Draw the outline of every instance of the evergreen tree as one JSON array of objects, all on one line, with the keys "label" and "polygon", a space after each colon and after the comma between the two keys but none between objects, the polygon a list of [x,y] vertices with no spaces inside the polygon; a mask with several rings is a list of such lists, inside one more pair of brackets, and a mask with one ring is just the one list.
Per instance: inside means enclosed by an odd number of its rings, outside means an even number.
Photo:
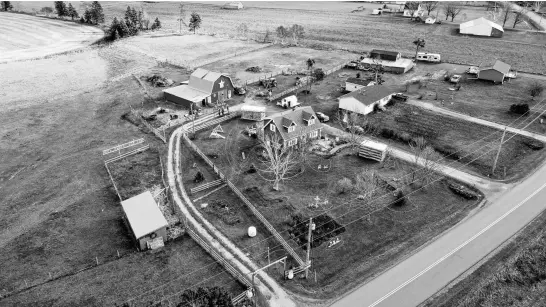
[{"label": "evergreen tree", "polygon": [[92,12],[88,9],[86,7],[86,9],[83,16],[84,22],[90,24],[93,22],[93,17]]},{"label": "evergreen tree", "polygon": [[99,1],[93,1],[91,7],[90,11],[91,15],[91,19],[94,24],[104,23],[104,15],[102,7]]},{"label": "evergreen tree", "polygon": [[156,30],[161,28],[161,23],[157,16],[151,27],[151,30]]},{"label": "evergreen tree", "polygon": [[131,33],[129,28],[124,20],[122,20],[121,19],[120,24],[118,31],[120,37],[126,37],[132,35],[129,33]]},{"label": "evergreen tree", "polygon": [[63,17],[68,15],[68,11],[65,3],[63,2],[65,1],[54,1],[54,4],[58,17],[62,18]]},{"label": "evergreen tree", "polygon": [[68,16],[71,17],[72,20],[76,19],[74,18],[79,18],[79,14],[78,13],[72,5],[73,4],[69,3],[68,10]]},{"label": "evergreen tree", "polygon": [[13,9],[13,7],[10,1],[1,1],[1,10],[5,11],[9,11]]},{"label": "evergreen tree", "polygon": [[114,40],[118,39],[120,36],[118,32],[119,28],[120,28],[120,24],[116,16],[114,18],[110,27],[108,31],[108,35],[109,39]]},{"label": "evergreen tree", "polygon": [[83,16],[81,16],[79,22],[83,24],[84,22],[85,24],[85,20]]},{"label": "evergreen tree", "polygon": [[195,12],[193,12],[190,19],[189,26],[190,31],[193,31],[195,35],[197,29],[201,27],[200,26],[202,22],[200,15]]}]

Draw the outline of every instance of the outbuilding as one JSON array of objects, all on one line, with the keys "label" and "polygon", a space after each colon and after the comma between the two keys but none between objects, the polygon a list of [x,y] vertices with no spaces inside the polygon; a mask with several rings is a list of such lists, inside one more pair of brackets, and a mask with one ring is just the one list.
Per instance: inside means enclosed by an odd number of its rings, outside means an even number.
[{"label": "outbuilding", "polygon": [[168,223],[149,190],[145,192],[121,202],[124,213],[124,219],[130,230],[133,238],[139,250],[143,251],[153,247],[155,245],[163,245],[163,243],[167,238],[166,230]]},{"label": "outbuilding", "polygon": [[375,86],[365,87],[342,96],[338,98],[339,104],[339,109],[345,112],[354,112],[359,114],[366,115],[374,111],[374,108],[385,106],[391,99],[394,92],[388,88],[382,85],[373,85]]},{"label": "outbuilding", "polygon": [[400,59],[401,57],[401,52],[383,50],[375,49],[373,49],[370,53],[370,58],[391,61],[396,61]]},{"label": "outbuilding", "polygon": [[238,1],[234,1],[236,2],[231,2],[224,4],[223,8],[225,9],[238,10],[243,9],[244,7],[242,3]]},{"label": "outbuilding", "polygon": [[427,17],[425,20],[425,24],[435,24],[436,22],[436,18],[431,16]]},{"label": "outbuilding", "polygon": [[345,90],[351,92],[367,86],[371,86],[375,85],[375,82],[371,80],[365,80],[351,77],[346,80],[345,85]]},{"label": "outbuilding", "polygon": [[482,68],[479,71],[477,77],[479,79],[492,81],[496,83],[503,83],[505,78],[507,77],[510,71],[511,66],[508,64],[501,61],[497,60],[493,66]]},{"label": "outbuilding", "polygon": [[199,68],[190,75],[188,85],[182,85],[164,90],[164,96],[166,100],[189,108],[193,104],[209,105],[212,104],[220,104],[232,97],[234,88],[231,78],[226,75],[217,72],[213,72],[200,68]]},{"label": "outbuilding", "polygon": [[359,156],[362,157],[380,162],[381,162],[385,159],[388,147],[386,144],[381,143],[370,140],[364,140],[359,147]]},{"label": "outbuilding", "polygon": [[502,37],[504,32],[503,27],[491,21],[484,18],[485,17],[482,17],[466,22],[460,24],[460,34],[481,36],[498,37]]}]

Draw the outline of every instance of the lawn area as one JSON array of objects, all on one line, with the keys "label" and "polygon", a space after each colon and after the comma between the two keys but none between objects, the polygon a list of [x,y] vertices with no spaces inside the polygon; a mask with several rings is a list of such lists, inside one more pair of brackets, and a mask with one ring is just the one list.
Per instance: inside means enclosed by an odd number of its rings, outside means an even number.
[{"label": "lawn area", "polygon": [[[457,167],[486,176],[490,175],[491,169],[502,133],[500,130],[468,122],[402,103],[387,107],[387,111],[370,114],[362,119],[362,125],[369,124],[377,128],[376,135],[382,138],[396,141],[393,145],[402,145],[408,150],[407,138],[421,136],[438,152],[450,160],[458,161],[452,166]],[[496,173],[491,177],[501,179],[511,179],[520,178],[530,172],[543,161],[545,154],[542,143],[527,137],[507,133],[503,147],[498,159]]]},{"label": "lawn area", "polygon": [[[532,83],[537,82],[542,83],[546,88],[546,82],[528,78],[518,78],[508,81],[502,85],[494,85],[490,82],[479,80],[469,80],[463,84],[460,91],[450,91],[447,89],[454,86],[446,81],[434,80],[428,83],[427,86],[415,91],[409,94],[416,96],[424,95],[421,100],[435,104],[437,106],[449,109],[475,117],[498,123],[510,125],[521,129],[538,116],[545,108],[546,102],[540,102],[546,97],[545,93],[533,100],[527,92],[527,90]],[[527,116],[521,117],[521,115],[509,112],[509,109],[512,104],[519,104],[524,103],[528,104],[531,109],[536,108]],[[546,125],[540,124],[540,120],[535,120],[526,130],[541,133],[546,133]],[[435,100],[435,94],[437,87],[440,94],[439,100]],[[440,102],[445,99],[444,103]]]},{"label": "lawn area", "polygon": [[[408,191],[408,202],[395,206],[396,197],[387,185],[375,182],[396,182],[410,166],[398,160],[390,159],[382,164],[358,157],[349,149],[345,149],[329,159],[309,152],[303,165],[304,172],[294,178],[283,183],[280,191],[273,191],[271,182],[266,181],[259,171],[255,173],[247,172],[252,163],[258,170],[262,165],[257,156],[261,151],[256,140],[241,134],[242,129],[254,122],[236,119],[221,124],[227,139],[209,139],[210,130],[198,132],[195,142],[238,187],[257,208],[285,238],[298,244],[300,253],[304,255],[306,242],[304,224],[310,217],[316,217],[317,228],[311,252],[313,267],[312,279],[307,280],[281,281],[289,290],[323,299],[334,297],[377,274],[465,217],[478,204],[478,200],[467,200],[453,193],[444,179],[424,187],[420,184],[412,185]],[[339,192],[339,181],[344,178],[349,181],[351,187],[345,192]],[[327,247],[336,236],[342,240],[332,247]],[[320,204],[318,208],[313,208],[308,205],[316,202],[317,196]],[[318,170],[318,165],[328,165],[327,169]],[[314,281],[314,269],[317,275],[317,282]],[[246,158],[242,160],[242,151]]]},{"label": "lawn area", "polygon": [[544,212],[507,243],[495,254],[464,279],[433,297],[423,304],[424,307],[494,306],[502,307],[511,306],[529,307],[546,305],[546,286],[545,279],[546,273],[544,269],[546,265],[546,230],[544,226],[546,222],[546,212]]}]

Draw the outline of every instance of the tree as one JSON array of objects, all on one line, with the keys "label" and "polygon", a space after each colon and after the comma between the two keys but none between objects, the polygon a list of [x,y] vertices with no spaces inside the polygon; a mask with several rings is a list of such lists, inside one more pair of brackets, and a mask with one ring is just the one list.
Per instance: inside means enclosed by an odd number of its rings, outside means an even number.
[{"label": "tree", "polygon": [[200,15],[195,12],[192,12],[191,17],[189,23],[189,27],[190,31],[193,31],[195,35],[197,28],[198,30],[201,26],[202,20],[200,16]]},{"label": "tree", "polygon": [[53,8],[49,7],[42,7],[40,11],[41,12],[48,15],[52,13],[53,12]]},{"label": "tree", "polygon": [[523,10],[524,9],[518,9],[513,12],[514,19],[513,24],[513,28],[515,28],[518,24],[523,22],[524,20],[525,14]]},{"label": "tree", "polygon": [[4,11],[9,11],[13,9],[13,6],[10,1],[1,1],[1,10]]},{"label": "tree", "polygon": [[151,19],[148,13],[141,7],[138,13],[138,18],[140,26],[140,30],[148,30],[150,27],[150,21]]},{"label": "tree", "polygon": [[535,81],[531,83],[527,90],[527,91],[532,98],[533,99],[534,99],[542,94],[546,86],[538,81]]},{"label": "tree", "polygon": [[418,38],[417,40],[413,41],[413,44],[416,45],[416,49],[415,58],[414,57],[416,63],[417,61],[417,55],[420,48],[424,48],[425,46],[425,40],[422,38]]},{"label": "tree", "polygon": [[104,23],[104,15],[102,7],[99,1],[93,1],[91,5],[91,9],[89,11],[91,15],[91,21],[93,24],[97,24]]},{"label": "tree", "polygon": [[272,37],[271,31],[267,28],[263,38],[263,43],[266,43],[271,42],[271,35]]},{"label": "tree", "polygon": [[90,10],[86,8],[84,14],[82,18],[84,19],[85,23],[91,24],[93,21],[92,17],[93,18],[92,14]]},{"label": "tree", "polygon": [[426,2],[423,3],[425,3],[424,6],[428,16],[430,15],[430,13],[437,9],[438,3],[438,1],[430,1]]},{"label": "tree", "polygon": [[183,292],[180,298],[180,302],[176,307],[207,307],[211,306],[220,307],[233,307],[233,304],[231,300],[231,295],[223,288],[217,287],[207,288],[203,288],[199,287],[196,291],[189,289]]},{"label": "tree", "polygon": [[450,7],[449,2],[445,2],[442,8],[442,13],[443,13],[445,17],[445,21],[446,19],[447,21],[451,14],[451,5]]},{"label": "tree", "polygon": [[503,28],[504,28],[507,21],[509,20],[512,13],[512,10],[510,5],[508,3],[501,12],[501,16],[500,17],[502,21],[502,24]]},{"label": "tree", "polygon": [[276,132],[273,134],[266,134],[262,143],[265,154],[260,159],[262,166],[261,168],[257,168],[258,172],[264,179],[273,183],[273,190],[279,190],[280,183],[294,177],[296,172],[300,169],[304,156],[303,146],[283,146],[280,134]]},{"label": "tree", "polygon": [[70,2],[68,8],[68,12],[67,16],[71,17],[72,22],[75,18],[79,18],[79,14],[78,13],[72,5]]},{"label": "tree", "polygon": [[114,18],[108,30],[108,38],[111,40],[116,40],[120,38],[121,37],[119,34],[118,30],[120,26],[119,22],[116,16]]},{"label": "tree", "polygon": [[300,25],[296,24],[295,24],[291,27],[290,32],[290,33],[294,42],[294,44],[298,45],[298,41],[303,40],[303,39],[305,35],[304,31],[304,27]]},{"label": "tree", "polygon": [[310,70],[311,70],[311,69],[315,63],[315,60],[310,58],[309,57],[306,61],[307,69]]},{"label": "tree", "polygon": [[127,37],[131,35],[131,31],[127,25],[125,21],[125,20],[122,19],[121,21],[120,19],[118,31],[120,37]]},{"label": "tree", "polygon": [[64,1],[54,1],[55,10],[56,10],[58,17],[62,18],[63,17],[68,15],[68,10]]},{"label": "tree", "polygon": [[284,44],[284,39],[289,36],[289,32],[290,33],[288,29],[281,25],[282,26],[277,27],[276,31],[277,37],[281,40],[281,44]]},{"label": "tree", "polygon": [[244,38],[247,38],[248,32],[248,27],[245,23],[241,23],[237,28],[237,31],[238,35]]},{"label": "tree", "polygon": [[[460,14],[462,10],[462,6],[459,3],[455,2],[446,2],[447,13],[448,11],[449,13],[449,17],[451,17],[451,21],[453,21],[456,16]],[[447,16],[446,19],[447,21]]]},{"label": "tree", "polygon": [[419,179],[423,184],[431,183],[435,179],[435,175],[439,167],[438,161],[442,158],[432,147],[430,147],[427,143],[425,139],[421,136],[416,138],[409,142],[409,145],[414,156],[414,161],[417,166],[418,167],[411,172],[411,181],[414,182]]},{"label": "tree", "polygon": [[129,30],[129,35],[132,36],[137,35],[139,31],[140,26],[139,25],[138,19],[138,15],[134,8],[132,8],[128,6],[125,12],[125,17],[124,15],[125,22]]},{"label": "tree", "polygon": [[177,19],[177,20],[179,23],[179,32],[181,35],[182,31],[182,24],[184,24],[186,26],[188,26],[184,20],[186,14],[186,10],[184,8],[184,4],[182,1],[179,5],[179,16]]},{"label": "tree", "polygon": [[157,16],[151,27],[151,30],[156,30],[161,28],[161,26],[162,28],[161,23]]}]

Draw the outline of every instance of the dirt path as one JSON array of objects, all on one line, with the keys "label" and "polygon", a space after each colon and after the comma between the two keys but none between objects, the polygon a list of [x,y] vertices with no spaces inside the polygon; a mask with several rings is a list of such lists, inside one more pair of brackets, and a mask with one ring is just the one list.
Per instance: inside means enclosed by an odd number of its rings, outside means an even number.
[{"label": "dirt path", "polygon": [[0,13],[0,41],[2,41],[2,45],[0,45],[0,63],[39,58],[80,48],[87,46],[99,39],[104,35],[103,31],[95,27],[88,26],[75,23],[43,18],[20,14],[6,13]]}]

